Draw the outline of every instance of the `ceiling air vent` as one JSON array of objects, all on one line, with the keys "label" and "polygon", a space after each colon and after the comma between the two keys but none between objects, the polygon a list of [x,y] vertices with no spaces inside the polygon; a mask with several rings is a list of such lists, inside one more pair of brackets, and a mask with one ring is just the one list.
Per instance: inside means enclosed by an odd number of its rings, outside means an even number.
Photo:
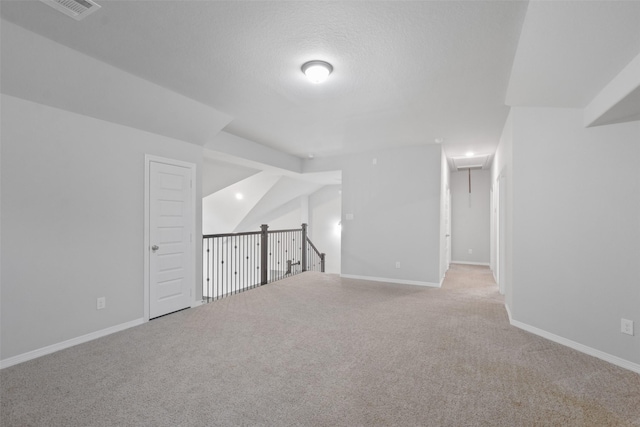
[{"label": "ceiling air vent", "polygon": [[44,3],[65,14],[77,20],[81,20],[101,7],[101,6],[90,0],[39,0]]}]

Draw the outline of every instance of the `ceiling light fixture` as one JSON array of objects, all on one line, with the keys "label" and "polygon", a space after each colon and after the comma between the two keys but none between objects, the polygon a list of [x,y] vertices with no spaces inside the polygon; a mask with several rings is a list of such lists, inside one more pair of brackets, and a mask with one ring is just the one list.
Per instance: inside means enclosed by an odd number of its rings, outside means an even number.
[{"label": "ceiling light fixture", "polygon": [[475,153],[470,151],[465,154],[467,158],[468,157],[473,157]]},{"label": "ceiling light fixture", "polygon": [[302,71],[312,83],[317,84],[324,82],[329,76],[333,70],[332,65],[327,62],[318,60],[315,60],[304,63],[301,68]]}]

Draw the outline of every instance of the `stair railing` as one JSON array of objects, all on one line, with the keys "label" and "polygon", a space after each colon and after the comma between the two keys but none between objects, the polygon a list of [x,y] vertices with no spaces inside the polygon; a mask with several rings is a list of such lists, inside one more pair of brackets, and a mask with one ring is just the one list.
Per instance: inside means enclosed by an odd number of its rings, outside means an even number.
[{"label": "stair railing", "polygon": [[215,234],[203,236],[203,301],[208,302],[273,282],[306,271],[325,271],[325,253],[320,253],[309,239],[307,233],[307,224],[302,224],[301,229],[269,230],[268,225],[263,224],[260,231],[254,232]]}]

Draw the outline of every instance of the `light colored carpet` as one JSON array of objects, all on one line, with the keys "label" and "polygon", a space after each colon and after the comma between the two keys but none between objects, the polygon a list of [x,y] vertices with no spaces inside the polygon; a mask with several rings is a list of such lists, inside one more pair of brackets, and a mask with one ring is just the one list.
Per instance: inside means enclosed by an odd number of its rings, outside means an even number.
[{"label": "light colored carpet", "polygon": [[487,268],[453,265],[442,289],[358,281],[309,272],[191,310],[183,311],[113,335],[1,370],[1,421],[7,426],[640,426],[640,376],[509,326],[503,303]]}]

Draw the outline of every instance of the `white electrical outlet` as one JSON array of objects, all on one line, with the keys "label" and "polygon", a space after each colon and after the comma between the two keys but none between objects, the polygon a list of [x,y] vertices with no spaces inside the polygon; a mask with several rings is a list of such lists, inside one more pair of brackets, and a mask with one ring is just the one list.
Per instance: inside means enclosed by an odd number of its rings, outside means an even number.
[{"label": "white electrical outlet", "polygon": [[106,297],[100,297],[98,298],[97,299],[97,310],[100,310],[105,308],[106,306]]},{"label": "white electrical outlet", "polygon": [[633,336],[634,335],[633,326],[633,321],[631,320],[625,319],[621,319],[621,332],[625,334],[631,335]]},{"label": "white electrical outlet", "polygon": [[473,252],[473,250],[472,249],[468,249],[468,254],[472,254]]},{"label": "white electrical outlet", "polygon": [[346,217],[346,220],[353,220],[354,218],[354,214],[352,213],[347,213],[345,217]]},{"label": "white electrical outlet", "polygon": [[399,269],[400,267],[400,262],[398,261],[396,261],[395,266],[395,268]]}]

